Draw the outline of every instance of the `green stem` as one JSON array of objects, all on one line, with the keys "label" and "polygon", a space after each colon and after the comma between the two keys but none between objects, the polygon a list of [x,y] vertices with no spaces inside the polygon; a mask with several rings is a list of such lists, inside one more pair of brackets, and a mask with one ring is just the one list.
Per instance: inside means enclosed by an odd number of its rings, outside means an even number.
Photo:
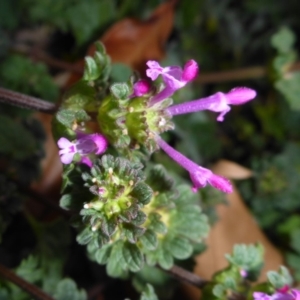
[{"label": "green stem", "polygon": [[12,271],[4,266],[0,264],[0,276],[15,284],[16,285],[32,296],[34,299],[39,300],[56,300],[44,292],[34,285],[26,281],[17,275]]},{"label": "green stem", "polygon": [[8,104],[20,107],[34,110],[39,111],[50,114],[52,114],[57,111],[57,106],[53,103],[45,101],[41,99],[26,95],[16,92],[3,88],[0,87],[0,101]]}]

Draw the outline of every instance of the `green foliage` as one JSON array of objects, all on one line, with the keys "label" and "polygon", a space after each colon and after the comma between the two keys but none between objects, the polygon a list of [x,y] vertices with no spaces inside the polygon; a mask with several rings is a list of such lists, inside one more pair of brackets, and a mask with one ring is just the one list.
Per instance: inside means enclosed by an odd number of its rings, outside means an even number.
[{"label": "green foliage", "polygon": [[41,1],[33,0],[20,0],[21,4],[25,7],[28,16],[32,22],[42,22],[50,25],[63,31],[68,31],[73,33],[76,39],[77,44],[81,45],[92,39],[100,28],[110,23],[116,16],[116,9],[114,1],[104,0],[100,1],[94,0],[90,0],[87,2],[83,2],[79,0],[64,0],[54,5],[52,1],[46,0]]},{"label": "green foliage", "polygon": [[153,288],[150,284],[147,284],[146,288],[145,289],[142,293],[140,299],[141,300],[158,300],[158,299]]},{"label": "green foliage", "polygon": [[0,77],[1,85],[23,93],[38,96],[45,100],[54,101],[58,99],[59,91],[52,78],[49,74],[45,65],[41,63],[34,63],[28,58],[15,54],[7,57],[0,65]]},{"label": "green foliage", "polygon": [[35,154],[37,146],[36,140],[29,130],[25,128],[22,123],[13,121],[14,120],[10,118],[2,115],[0,115],[0,133],[1,131],[0,140],[0,154],[4,155],[12,159],[19,160],[24,160]]},{"label": "green foliage", "polygon": [[290,274],[287,268],[283,266],[281,266],[278,272],[273,271],[269,271],[267,274],[269,282],[271,283],[273,287],[277,290],[285,286],[292,286],[293,282],[292,276]]},{"label": "green foliage", "polygon": [[235,245],[231,255],[227,254],[226,257],[230,265],[226,268],[218,272],[213,276],[213,280],[204,287],[203,294],[204,299],[226,299],[236,294],[240,294],[244,297],[252,297],[253,292],[250,288],[249,281],[256,281],[260,273],[263,262],[263,249],[261,245],[246,245],[242,244],[240,245]]},{"label": "green foliage", "polygon": [[274,59],[272,65],[276,73],[276,79],[274,83],[275,88],[281,92],[284,96],[293,110],[300,110],[299,92],[300,72],[293,72],[287,73],[287,71],[292,64],[296,61],[297,55],[294,49],[294,46],[296,38],[292,30],[287,27],[281,27],[279,31],[272,36],[271,43],[273,47],[277,50],[278,54]]},{"label": "green foliage", "polygon": [[102,84],[106,83],[111,71],[110,58],[106,53],[106,52],[105,48],[103,44],[99,42],[98,42],[96,43],[95,44],[96,50],[93,57],[86,57],[85,60],[85,67],[83,76],[83,80],[86,81],[90,81],[99,80]]},{"label": "green foliage", "polygon": [[58,300],[85,300],[87,299],[87,295],[85,291],[83,290],[78,290],[76,284],[71,279],[67,278],[65,278],[59,282],[56,288],[56,290],[54,294],[54,298]]},{"label": "green foliage", "polygon": [[[168,100],[151,110],[147,106],[147,100],[159,86],[155,87],[147,97],[131,98],[136,78],[128,79],[132,71],[121,64],[111,64],[103,46],[98,43],[95,55],[87,58],[83,78],[64,94],[63,103],[53,122],[55,140],[63,136],[74,141],[77,129],[89,132],[88,123],[97,119],[102,133],[108,137],[110,144],[108,151],[112,156],[105,156],[90,170],[74,161],[70,166],[64,166],[61,206],[74,214],[72,221],[77,231],[77,241],[86,246],[89,258],[106,266],[107,273],[113,277],[128,278],[134,272],[134,280],[143,300],[158,299],[149,283],[161,288],[158,295],[170,296],[174,283],[161,271],[154,268],[157,264],[167,270],[178,260],[185,260],[203,249],[203,239],[208,235],[209,223],[216,221],[214,205],[225,202],[224,197],[209,187],[194,195],[184,183],[179,168],[166,163],[168,172],[178,177],[176,188],[164,168],[155,163],[163,158],[158,154],[152,159],[153,167],[149,168],[148,154],[158,149],[152,134],[173,129],[174,125],[163,112],[172,100]],[[296,0],[288,4],[280,1],[225,1],[216,5],[215,1],[180,1],[176,11],[175,26],[176,30],[167,46],[167,65],[180,65],[191,56],[201,64],[201,73],[266,64],[272,59],[269,74],[275,88],[284,96],[294,113],[274,92],[270,92],[270,82],[258,79],[251,81],[217,85],[218,75],[206,84],[177,92],[174,101],[181,102],[193,99],[195,94],[206,96],[221,89],[225,91],[236,85],[249,85],[258,90],[261,96],[245,109],[239,107],[232,109],[231,117],[218,126],[214,121],[215,115],[196,114],[176,120],[176,134],[170,135],[170,143],[194,160],[206,164],[223,157],[245,164],[252,162],[255,177],[242,183],[242,191],[260,223],[284,251],[288,247],[287,259],[300,279],[299,212],[299,131],[299,72],[291,72],[289,68],[296,62],[298,45],[295,37],[299,35],[299,5]],[[12,53],[10,47],[21,41],[28,28],[50,28],[51,36],[45,50],[56,56],[71,61],[92,40],[98,38],[113,21],[124,16],[146,17],[161,1],[75,0],[14,0],[1,2],[0,19],[0,80],[2,86],[50,100],[58,99],[58,90],[44,65]],[[23,216],[20,212],[27,187],[38,176],[39,160],[42,155],[41,143],[43,138],[38,124],[24,118],[25,113],[1,106],[0,131],[0,233],[7,229]],[[62,279],[66,248],[69,241],[68,225],[60,223],[50,228],[34,221],[29,212],[26,218],[30,228],[20,228],[17,238],[21,253],[28,253],[28,231],[33,230],[35,234],[36,254],[25,259],[16,270],[20,274],[58,299],[86,299],[86,294],[69,279]],[[261,267],[262,247],[239,245],[234,248],[232,255],[226,255],[231,265],[214,276],[213,280],[204,290],[204,299],[225,299],[237,297],[252,299],[252,293],[259,290],[271,294],[277,288],[291,282],[285,269],[268,274],[270,282],[249,288],[249,281],[256,278]],[[21,290],[1,281],[0,298],[24,300],[29,298]],[[63,39],[75,38],[71,53],[60,49],[56,39],[64,31]],[[86,273],[90,266],[84,270],[81,280],[86,284]],[[85,264],[76,255],[76,265]],[[286,141],[292,139],[295,144],[286,146]],[[246,278],[241,276],[241,270],[248,272]],[[273,60],[271,46],[277,51]],[[281,28],[273,36],[274,28]],[[22,194],[18,189],[22,182]]]},{"label": "green foliage", "polygon": [[248,245],[243,244],[239,245],[235,245],[233,249],[233,255],[226,255],[226,259],[233,265],[238,267],[242,270],[247,272],[247,278],[250,280],[257,280],[263,265],[263,258],[264,250],[261,244],[255,245]]}]

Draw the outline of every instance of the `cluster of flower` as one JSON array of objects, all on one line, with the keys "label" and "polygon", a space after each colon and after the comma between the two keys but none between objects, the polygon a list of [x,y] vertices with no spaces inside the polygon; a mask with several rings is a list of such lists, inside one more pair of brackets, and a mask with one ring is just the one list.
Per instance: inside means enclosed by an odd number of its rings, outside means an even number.
[{"label": "cluster of flower", "polygon": [[[165,108],[165,112],[171,117],[177,115],[206,110],[220,113],[216,120],[223,121],[225,114],[231,110],[230,105],[239,105],[251,100],[256,96],[256,92],[250,88],[242,87],[238,87],[226,93],[218,92],[213,95],[208,97],[170,106]],[[185,65],[183,69],[178,66],[161,67],[156,61],[147,61],[148,68],[146,72],[147,76],[153,81],[161,76],[164,83],[164,88],[154,95],[150,96],[148,104],[149,108],[154,106],[166,99],[171,97],[177,90],[183,87],[197,76],[198,72],[198,65],[194,60],[190,60]],[[153,135],[157,145],[169,155],[176,162],[189,172],[192,183],[194,193],[198,189],[206,186],[208,183],[214,187],[229,194],[232,190],[232,186],[228,180],[220,176],[216,175],[211,171],[198,165],[174,149],[163,140],[155,131]],[[92,166],[91,156],[101,154],[106,151],[108,144],[106,137],[100,134],[84,134],[79,132],[75,141],[70,141],[63,137],[58,140],[59,152],[63,164],[70,164],[77,153],[78,161]],[[139,97],[147,94],[151,90],[151,86],[147,80],[140,80],[133,85],[133,92],[129,98]]]}]

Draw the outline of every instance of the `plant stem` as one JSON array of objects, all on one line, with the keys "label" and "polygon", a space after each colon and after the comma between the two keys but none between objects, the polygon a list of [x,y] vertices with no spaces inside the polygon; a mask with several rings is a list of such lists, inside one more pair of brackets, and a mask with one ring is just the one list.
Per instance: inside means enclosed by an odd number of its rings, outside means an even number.
[{"label": "plant stem", "polygon": [[[261,78],[267,76],[268,72],[268,68],[263,66],[255,66],[253,67],[243,68],[234,70],[217,72],[205,73],[199,75],[196,80],[197,83],[206,84],[211,83],[215,83],[233,81],[237,81],[253,79]],[[286,72],[300,71],[300,62],[297,62],[292,65],[289,68]]]},{"label": "plant stem", "polygon": [[263,77],[267,75],[267,68],[259,66],[254,66],[256,67],[252,67],[239,69],[227,71],[216,72],[200,74],[197,78],[196,81],[198,83],[204,84],[222,82],[233,81],[237,81],[249,79],[254,79]]},{"label": "plant stem", "polygon": [[3,88],[0,87],[0,101],[8,104],[13,105],[20,107],[34,110],[39,111],[50,114],[52,114],[57,110],[57,106],[53,103],[49,102],[30,96],[26,95],[16,92]]},{"label": "plant stem", "polygon": [[26,281],[17,275],[12,271],[4,266],[0,264],[0,276],[8,280],[16,285],[32,296],[34,299],[39,300],[56,300],[44,292],[34,285]]},{"label": "plant stem", "polygon": [[168,273],[179,280],[190,284],[194,286],[199,288],[203,288],[208,282],[208,281],[201,278],[199,276],[176,265],[174,265],[171,269],[167,270],[164,269],[159,266],[156,266],[160,269]]}]

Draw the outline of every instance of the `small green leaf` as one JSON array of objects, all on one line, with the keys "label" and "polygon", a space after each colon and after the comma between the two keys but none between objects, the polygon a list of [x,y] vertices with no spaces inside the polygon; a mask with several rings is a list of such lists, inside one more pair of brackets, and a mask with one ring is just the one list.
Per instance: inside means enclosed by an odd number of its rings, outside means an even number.
[{"label": "small green leaf", "polygon": [[130,243],[136,243],[138,239],[145,231],[145,229],[140,227],[135,226],[131,224],[124,224],[123,227],[123,232],[126,237]]},{"label": "small green leaf", "polygon": [[61,109],[63,110],[58,111],[56,115],[56,119],[62,124],[67,127],[71,129],[74,124],[74,123],[78,123],[86,121],[88,121],[90,118],[86,113],[84,110],[75,111],[67,109]]},{"label": "small green leaf", "polygon": [[72,280],[68,278],[61,280],[58,284],[56,290],[54,294],[54,298],[58,300],[85,300],[87,299],[87,295],[85,291],[83,290],[78,290],[76,285],[73,280]]},{"label": "small green leaf", "polygon": [[155,250],[157,248],[158,242],[157,237],[154,231],[147,229],[145,232],[139,239],[142,244],[146,249],[152,251],[150,250]]},{"label": "small green leaf", "polygon": [[154,288],[151,286],[153,285],[147,284],[145,289],[144,290],[141,295],[140,300],[159,300],[156,294],[155,293]]},{"label": "small green leaf", "polygon": [[121,241],[117,242],[113,246],[108,262],[106,266],[108,275],[115,278],[118,277],[124,278],[126,275],[127,264],[125,260],[124,261],[123,253],[124,243]]},{"label": "small green leaf", "polygon": [[240,244],[238,245],[234,245],[233,254],[231,255],[226,254],[226,259],[231,263],[249,271],[253,268],[255,268],[258,266],[262,265],[264,249],[263,249],[262,245],[259,244],[255,245],[250,245]]},{"label": "small green leaf", "polygon": [[104,246],[96,251],[95,256],[97,262],[102,265],[106,264],[109,258],[111,252],[112,246],[113,245],[104,245]]},{"label": "small green leaf", "polygon": [[293,279],[289,272],[287,268],[283,266],[281,266],[278,272],[272,271],[267,272],[267,275],[268,279],[275,289],[279,289],[286,285],[288,286],[292,286],[293,282]]},{"label": "small green leaf", "polygon": [[180,259],[185,259],[191,256],[192,252],[193,252],[193,248],[192,246],[187,239],[176,236],[172,237],[174,238],[169,238],[164,241],[164,246],[175,258]]},{"label": "small green leaf", "polygon": [[140,181],[140,182],[137,183],[131,193],[131,196],[137,199],[138,202],[144,205],[148,204],[150,201],[152,197],[153,193],[152,189],[145,183]]},{"label": "small green leaf", "polygon": [[147,217],[145,213],[139,210],[138,211],[136,217],[131,220],[132,221],[130,222],[136,226],[142,225],[145,222]]},{"label": "small green leaf", "polygon": [[138,247],[134,244],[126,243],[124,243],[123,251],[123,255],[124,259],[125,260],[130,271],[135,272],[139,271],[142,267],[144,262],[143,256],[141,252]]},{"label": "small green leaf", "polygon": [[[88,82],[81,80],[71,86],[66,92],[63,96],[63,102],[62,104],[63,108],[73,110],[77,115],[77,119],[81,119],[83,121],[90,117],[84,112],[87,111],[96,112],[97,101],[96,96],[96,92],[94,87],[89,85]],[[77,114],[80,112],[81,116]]]},{"label": "small green leaf", "polygon": [[273,35],[271,39],[271,43],[273,47],[277,49],[277,51],[282,52],[280,53],[285,53],[289,51],[290,51],[294,44],[296,39],[295,35],[292,30],[287,27],[281,27],[278,32]]},{"label": "small green leaf", "polygon": [[103,218],[101,225],[101,228],[104,233],[108,236],[111,236],[116,231],[117,227],[117,223],[116,219],[112,217],[113,218],[107,219],[108,218]]},{"label": "small green leaf", "polygon": [[76,239],[79,244],[84,245],[89,243],[92,239],[94,235],[94,232],[88,227],[87,227],[77,235]]},{"label": "small green leaf", "polygon": [[128,98],[130,94],[131,89],[129,87],[126,83],[116,83],[112,85],[111,85],[110,89],[112,94],[118,99],[124,100],[128,99]]},{"label": "small green leaf", "polygon": [[69,209],[71,207],[72,203],[72,198],[71,194],[64,194],[60,199],[60,207],[64,208],[65,209]]},{"label": "small green leaf", "polygon": [[160,220],[161,218],[161,216],[157,213],[152,213],[149,215],[150,225],[149,224],[148,228],[151,229],[156,232],[162,234],[166,234],[168,230],[165,224]]},{"label": "small green leaf", "polygon": [[85,67],[83,77],[84,80],[88,81],[92,81],[98,79],[101,73],[101,69],[100,67],[92,57],[85,57]]},{"label": "small green leaf", "polygon": [[166,270],[170,269],[173,265],[174,264],[173,255],[172,257],[171,253],[164,249],[160,249],[160,251],[158,253],[158,262],[162,268],[166,269]]}]

